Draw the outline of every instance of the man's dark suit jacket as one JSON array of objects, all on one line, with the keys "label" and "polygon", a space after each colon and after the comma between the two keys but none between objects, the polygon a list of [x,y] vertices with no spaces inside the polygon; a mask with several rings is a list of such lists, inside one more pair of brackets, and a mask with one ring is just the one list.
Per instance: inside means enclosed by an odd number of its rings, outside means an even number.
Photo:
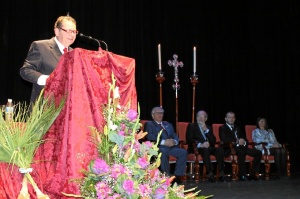
[{"label": "man's dark suit jacket", "polygon": [[[48,40],[41,40],[32,42],[28,53],[23,65],[20,69],[20,74],[23,79],[32,83],[33,85],[30,102],[32,103],[35,102],[44,86],[37,85],[38,78],[42,75],[50,75],[56,67],[59,60],[62,55],[61,51],[60,51],[58,46],[53,37]],[[71,48],[68,49],[71,50]]]},{"label": "man's dark suit jacket", "polygon": [[[220,139],[224,144],[226,146],[227,143],[233,143],[233,146],[237,147],[236,144],[237,139],[235,135],[235,131],[237,133],[237,137],[239,138],[243,138],[246,142],[246,146],[237,146],[240,148],[247,148],[248,141],[245,134],[238,126],[234,125],[234,129],[232,131],[230,128],[227,124],[225,124],[219,127],[219,135]],[[229,147],[224,147],[225,158],[226,157],[230,154],[230,149]]]},{"label": "man's dark suit jacket", "polygon": [[[162,129],[162,128],[157,122],[153,121],[149,121],[145,123],[144,131],[148,133],[147,136],[147,140],[156,142],[158,135],[158,134]],[[172,138],[177,141],[178,145],[179,143],[179,139],[177,135],[174,130],[173,126],[169,122],[163,121],[162,123],[165,129],[165,131],[163,131],[160,137],[159,143],[160,145],[161,140],[169,139]]]},{"label": "man's dark suit jacket", "polygon": [[[193,144],[193,142],[200,143],[204,143],[205,141],[205,139],[202,134],[200,130],[199,126],[197,122],[193,123],[191,123],[187,126],[186,135],[186,141],[188,145],[188,153],[194,153]],[[205,135],[206,136],[211,147],[214,147],[216,142],[216,138],[213,133],[211,126],[207,125],[206,125],[209,130]]]}]

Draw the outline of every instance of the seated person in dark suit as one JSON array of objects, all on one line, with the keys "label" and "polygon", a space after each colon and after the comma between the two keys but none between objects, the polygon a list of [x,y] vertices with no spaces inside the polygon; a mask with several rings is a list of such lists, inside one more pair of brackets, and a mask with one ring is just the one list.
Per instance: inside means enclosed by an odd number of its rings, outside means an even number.
[{"label": "seated person in dark suit", "polygon": [[186,135],[186,140],[188,144],[188,152],[190,153],[194,153],[193,144],[195,142],[196,142],[199,153],[202,156],[204,164],[206,168],[206,171],[209,177],[209,181],[211,182],[215,182],[214,173],[213,174],[214,169],[210,159],[210,155],[214,155],[216,157],[220,173],[220,177],[219,181],[224,183],[224,153],[223,148],[219,148],[215,147],[216,139],[216,138],[213,133],[211,126],[208,125],[204,122],[206,122],[208,117],[207,113],[203,110],[201,110],[197,112],[197,117],[196,115],[197,122],[193,123],[190,123],[187,128]]},{"label": "seated person in dark suit", "polygon": [[147,136],[147,140],[156,142],[159,132],[163,130],[160,137],[158,146],[161,153],[161,161],[160,170],[170,175],[170,171],[169,158],[170,155],[176,157],[177,159],[174,175],[177,177],[177,181],[179,181],[181,177],[185,175],[187,156],[187,151],[178,147],[179,139],[177,135],[174,130],[173,126],[169,122],[163,121],[163,117],[164,111],[161,107],[154,107],[151,112],[153,121],[149,121],[145,123],[144,131],[148,133]]},{"label": "seated person in dark suit", "polygon": [[[256,178],[256,173],[259,173],[261,159],[262,155],[261,151],[258,150],[253,148],[248,148],[248,141],[246,138],[245,134],[239,127],[235,125],[235,113],[229,111],[226,115],[225,119],[226,123],[223,125],[219,127],[219,135],[220,139],[224,144],[228,143],[232,143],[235,148],[236,155],[238,156],[238,165],[240,177],[240,180],[244,181],[249,180],[258,180],[257,176]],[[249,178],[247,180],[246,173],[246,165],[245,161],[246,155],[248,155],[255,158],[253,160],[253,165],[250,174]],[[229,156],[230,154],[230,148],[224,148],[225,157]]]}]

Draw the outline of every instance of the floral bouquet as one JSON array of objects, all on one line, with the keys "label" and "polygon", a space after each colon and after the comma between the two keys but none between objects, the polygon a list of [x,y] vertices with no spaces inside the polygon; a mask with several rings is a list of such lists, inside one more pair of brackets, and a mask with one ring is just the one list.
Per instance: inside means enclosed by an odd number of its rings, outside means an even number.
[{"label": "floral bouquet", "polygon": [[[128,198],[133,199],[146,199],[155,198],[159,199],[168,198],[196,198],[199,191],[194,193],[191,192],[196,189],[184,190],[184,186],[179,186],[175,183],[171,188],[171,183],[175,176],[169,177],[159,171],[160,159],[157,144],[147,141],[142,142],[141,140],[147,133],[138,130],[141,126],[137,112],[129,108],[129,104],[123,108],[119,104],[120,95],[116,86],[114,77],[112,74],[112,81],[108,95],[108,103],[104,105],[102,110],[106,123],[101,133],[95,128],[90,128],[95,139],[99,154],[98,158],[91,162],[87,171],[84,171],[85,177],[81,180],[80,189],[82,198],[91,199],[124,199]],[[152,157],[157,157],[154,162]],[[69,194],[64,195],[75,196]],[[200,198],[208,198],[201,196]]]}]

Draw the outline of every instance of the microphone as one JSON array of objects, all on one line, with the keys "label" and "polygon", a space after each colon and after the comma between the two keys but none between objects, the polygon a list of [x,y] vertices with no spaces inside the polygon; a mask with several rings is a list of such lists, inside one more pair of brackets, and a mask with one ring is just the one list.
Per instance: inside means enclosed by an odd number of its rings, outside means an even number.
[{"label": "microphone", "polygon": [[87,36],[82,33],[78,34],[82,37],[87,37],[85,38],[91,39],[97,42],[99,47],[101,47],[101,46],[100,42],[104,43],[106,48],[106,51],[108,51],[108,47],[106,43],[107,42],[105,42],[101,40],[99,40],[90,36]]}]

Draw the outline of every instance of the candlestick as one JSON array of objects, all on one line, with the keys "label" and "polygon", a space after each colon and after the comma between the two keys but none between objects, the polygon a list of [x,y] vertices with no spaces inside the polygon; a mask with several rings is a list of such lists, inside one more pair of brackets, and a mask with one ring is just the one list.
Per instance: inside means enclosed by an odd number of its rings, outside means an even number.
[{"label": "candlestick", "polygon": [[163,70],[162,69],[161,64],[161,46],[162,45],[158,44],[158,55],[159,67],[159,71]]},{"label": "candlestick", "polygon": [[193,72],[195,75],[196,71],[196,47],[194,47],[193,50]]},{"label": "candlestick", "polygon": [[156,75],[156,80],[157,80],[159,84],[160,98],[160,107],[163,107],[162,98],[162,84],[165,79],[164,74],[162,71],[159,71]]}]

